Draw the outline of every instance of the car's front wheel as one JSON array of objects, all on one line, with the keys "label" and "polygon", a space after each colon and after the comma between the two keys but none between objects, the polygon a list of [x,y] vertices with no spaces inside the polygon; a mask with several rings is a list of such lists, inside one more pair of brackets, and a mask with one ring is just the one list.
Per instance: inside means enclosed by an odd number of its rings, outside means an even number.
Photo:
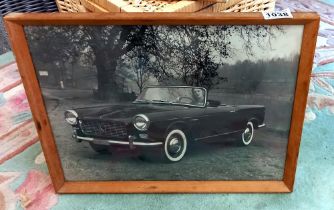
[{"label": "car's front wheel", "polygon": [[164,151],[164,158],[171,162],[177,162],[181,160],[184,156],[187,150],[187,138],[185,134],[182,130],[176,129],[172,129],[167,135],[165,140],[164,147],[163,151]]},{"label": "car's front wheel", "polygon": [[241,138],[242,140],[242,145],[248,145],[252,142],[254,135],[254,126],[252,122],[248,122],[245,129],[242,134]]},{"label": "car's front wheel", "polygon": [[108,153],[109,151],[109,147],[105,145],[101,145],[95,144],[91,142],[89,142],[90,145],[93,150],[98,153],[105,154],[103,153]]}]

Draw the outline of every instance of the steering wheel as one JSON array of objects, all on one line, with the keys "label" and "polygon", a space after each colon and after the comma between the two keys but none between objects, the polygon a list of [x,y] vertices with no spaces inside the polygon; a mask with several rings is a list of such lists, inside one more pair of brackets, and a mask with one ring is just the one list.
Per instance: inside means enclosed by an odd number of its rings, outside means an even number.
[{"label": "steering wheel", "polygon": [[191,104],[193,101],[193,99],[189,97],[184,96],[182,97],[178,97],[178,102],[182,102],[182,101],[187,104]]}]

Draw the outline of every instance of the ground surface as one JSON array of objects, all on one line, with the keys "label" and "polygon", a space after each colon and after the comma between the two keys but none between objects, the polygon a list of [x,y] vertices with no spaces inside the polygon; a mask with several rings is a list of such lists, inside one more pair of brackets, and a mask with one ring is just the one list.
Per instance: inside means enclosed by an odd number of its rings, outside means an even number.
[{"label": "ground surface", "polygon": [[[241,139],[237,137],[225,139],[217,139],[221,141],[209,142],[198,142],[188,149],[187,153],[183,160],[179,162],[170,164],[158,161],[151,157],[150,159],[142,158],[139,152],[125,149],[117,149],[108,154],[99,154],[92,150],[89,144],[85,142],[78,143],[71,138],[72,133],[72,129],[64,120],[63,111],[72,107],[78,106],[81,102],[75,99],[67,100],[60,100],[55,99],[47,101],[51,124],[52,124],[66,179],[71,180],[233,180],[277,180],[282,178],[283,173],[287,138],[266,128],[256,130],[254,141],[250,146],[240,146],[236,143]],[[153,150],[149,153],[157,154],[158,150]],[[207,173],[209,167],[211,173]]]}]

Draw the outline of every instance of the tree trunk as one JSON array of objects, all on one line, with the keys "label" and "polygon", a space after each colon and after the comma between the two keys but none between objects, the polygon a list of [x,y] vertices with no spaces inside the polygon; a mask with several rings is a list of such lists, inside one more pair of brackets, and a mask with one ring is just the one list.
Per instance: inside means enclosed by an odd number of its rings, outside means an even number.
[{"label": "tree trunk", "polygon": [[110,59],[105,53],[95,53],[96,58],[95,63],[97,70],[97,75],[98,89],[96,93],[98,99],[105,100],[109,99],[113,97],[117,97],[118,87],[116,81],[116,77],[115,73],[116,69],[116,61],[114,58]]}]

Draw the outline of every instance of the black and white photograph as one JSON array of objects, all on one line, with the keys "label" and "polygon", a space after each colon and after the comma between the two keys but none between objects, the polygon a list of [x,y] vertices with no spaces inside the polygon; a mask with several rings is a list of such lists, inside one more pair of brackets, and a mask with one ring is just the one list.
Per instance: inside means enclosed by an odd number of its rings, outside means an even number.
[{"label": "black and white photograph", "polygon": [[181,180],[282,180],[283,176],[287,149],[303,31],[303,25],[122,25],[86,26],[25,26],[26,36],[59,155],[66,180],[73,181],[121,181],[136,180],[140,181]]}]

